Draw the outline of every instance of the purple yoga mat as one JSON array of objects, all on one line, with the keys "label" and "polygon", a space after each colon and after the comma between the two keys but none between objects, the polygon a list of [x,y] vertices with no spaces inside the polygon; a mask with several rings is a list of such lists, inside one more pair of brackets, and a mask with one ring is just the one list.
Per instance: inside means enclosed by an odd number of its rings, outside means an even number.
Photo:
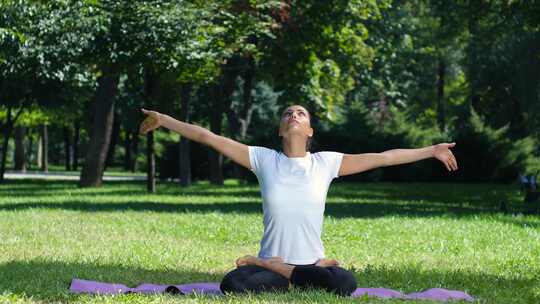
[{"label": "purple yoga mat", "polygon": [[148,283],[141,284],[134,288],[130,288],[122,284],[106,283],[77,279],[73,279],[69,290],[74,293],[106,294],[138,293],[162,293],[166,292],[176,294],[178,293],[187,295],[193,293],[220,295],[222,294],[219,287],[219,283],[194,283],[178,285],[168,285],[146,284]]},{"label": "purple yoga mat", "polygon": [[459,300],[472,301],[475,299],[464,292],[460,291],[450,290],[439,288],[434,288],[430,289],[420,292],[407,294],[403,294],[397,291],[391,289],[379,288],[358,288],[352,293],[352,297],[360,297],[366,294],[370,297],[375,297],[387,299],[390,298],[408,299],[427,300],[446,301],[455,300]]},{"label": "purple yoga mat", "polygon": [[[162,293],[166,292],[176,294],[183,294],[188,295],[194,293],[213,295],[222,295],[219,287],[219,283],[212,282],[204,283],[196,283],[177,285],[169,285],[141,284],[134,288],[130,288],[122,284],[106,283],[77,279],[73,279],[69,290],[74,293],[106,294],[141,293]],[[466,293],[461,291],[448,290],[440,288],[433,288],[421,292],[408,294],[403,294],[395,290],[382,288],[358,288],[350,295],[353,297],[361,297],[365,295],[369,297],[409,299],[421,299],[441,301],[456,300],[460,300],[473,301],[474,299]]]}]

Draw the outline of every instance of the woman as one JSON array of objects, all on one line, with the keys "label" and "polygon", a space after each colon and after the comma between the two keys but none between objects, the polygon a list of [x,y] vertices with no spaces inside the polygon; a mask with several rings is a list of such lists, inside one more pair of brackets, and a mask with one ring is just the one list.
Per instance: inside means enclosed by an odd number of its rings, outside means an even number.
[{"label": "woman", "polygon": [[263,214],[264,232],[258,257],[250,256],[241,257],[236,262],[237,268],[226,275],[221,283],[222,292],[256,292],[274,290],[287,290],[290,284],[299,287],[310,287],[323,289],[341,295],[349,295],[356,289],[357,283],[352,273],[340,267],[336,260],[325,258],[321,236],[324,208],[327,191],[332,180],[336,177],[358,173],[380,167],[409,163],[432,157],[441,160],[449,171],[457,170],[458,166],[455,157],[449,149],[456,144],[444,143],[418,149],[396,149],[380,153],[346,154],[335,152],[320,152],[312,154],[307,151],[313,132],[310,122],[310,114],[303,106],[294,105],[286,108],[281,117],[279,135],[282,139],[282,152],[255,146],[248,146],[225,137],[213,133],[202,127],[182,122],[154,111],[141,110],[148,116],[142,123],[140,131],[144,133],[162,126],[174,131],[191,140],[210,146],[239,164],[253,171],[259,181],[263,202]]}]

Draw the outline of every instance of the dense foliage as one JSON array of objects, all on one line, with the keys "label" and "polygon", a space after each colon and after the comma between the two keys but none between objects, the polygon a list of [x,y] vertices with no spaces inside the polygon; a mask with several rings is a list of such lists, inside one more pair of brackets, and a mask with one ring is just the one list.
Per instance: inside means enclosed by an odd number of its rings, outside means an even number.
[{"label": "dense foliage", "polygon": [[[456,141],[455,153],[463,169],[450,177],[440,164],[428,161],[401,167],[374,171],[351,179],[386,180],[512,181],[519,173],[535,174],[539,171],[540,109],[540,10],[532,1],[445,1],[433,0],[267,1],[245,0],[211,1],[141,1],[75,0],[36,1],[8,0],[0,2],[0,118],[2,122],[2,172],[25,152],[31,160],[41,159],[32,145],[42,144],[48,125],[50,137],[51,162],[66,162],[66,168],[77,169],[78,159],[86,166],[81,177],[98,186],[104,167],[122,166],[130,170],[144,169],[153,154],[143,155],[144,147],[156,153],[158,169],[163,168],[162,177],[178,176],[178,169],[192,171],[195,178],[210,178],[212,182],[220,183],[223,163],[217,155],[206,156],[206,148],[195,145],[177,147],[178,137],[161,131],[154,137],[144,138],[137,135],[137,126],[142,118],[138,110],[142,106],[151,107],[247,143],[280,147],[275,131],[280,110],[287,104],[300,103],[312,111],[316,131],[314,149],[335,150],[351,153],[382,151],[386,149],[419,147],[443,141]],[[240,177],[237,168],[225,161],[224,175]],[[179,151],[193,156],[178,160]],[[86,157],[76,151],[88,151]],[[192,165],[186,169],[185,160]]]}]

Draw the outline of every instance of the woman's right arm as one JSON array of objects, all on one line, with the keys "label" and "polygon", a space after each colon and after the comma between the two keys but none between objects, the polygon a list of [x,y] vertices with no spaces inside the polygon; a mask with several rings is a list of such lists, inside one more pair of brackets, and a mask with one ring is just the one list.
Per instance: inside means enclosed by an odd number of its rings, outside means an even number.
[{"label": "woman's right arm", "polygon": [[251,169],[249,158],[249,150],[247,145],[241,143],[225,137],[215,134],[209,130],[202,127],[177,120],[167,115],[162,114],[158,112],[142,109],[143,112],[147,117],[140,126],[140,133],[144,134],[161,126],[173,131],[193,141],[207,145],[246,168]]}]

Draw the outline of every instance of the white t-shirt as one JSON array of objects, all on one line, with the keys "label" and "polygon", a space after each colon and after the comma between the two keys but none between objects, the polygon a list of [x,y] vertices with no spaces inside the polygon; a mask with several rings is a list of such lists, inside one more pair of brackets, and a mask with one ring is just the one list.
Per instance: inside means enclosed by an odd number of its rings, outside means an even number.
[{"label": "white t-shirt", "polygon": [[249,155],[251,167],[259,181],[263,203],[263,217],[264,231],[259,254],[259,258],[281,257],[286,263],[299,265],[315,263],[319,259],[324,258],[324,249],[321,238],[326,196],[331,181],[338,176],[343,154],[335,152],[320,152],[312,154],[308,152],[305,157],[295,158],[289,158],[281,152],[262,147],[249,146]]}]

